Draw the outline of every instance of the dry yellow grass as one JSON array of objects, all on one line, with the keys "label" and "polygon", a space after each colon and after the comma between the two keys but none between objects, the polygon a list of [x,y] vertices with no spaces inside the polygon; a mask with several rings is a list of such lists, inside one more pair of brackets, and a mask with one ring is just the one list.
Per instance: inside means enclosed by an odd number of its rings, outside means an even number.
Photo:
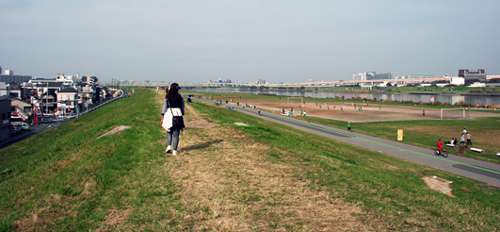
[{"label": "dry yellow grass", "polygon": [[259,143],[249,140],[240,132],[215,126],[207,122],[187,104],[188,127],[192,126],[200,129],[195,131],[187,130],[181,135],[180,154],[176,156],[167,155],[164,166],[160,169],[181,185],[181,191],[178,193],[182,204],[187,210],[170,212],[184,219],[185,223],[191,225],[193,230],[206,230],[228,231],[241,230],[245,231],[256,230],[262,231],[275,230],[329,231],[362,230],[369,230],[368,226],[355,217],[363,214],[361,207],[347,203],[339,199],[331,197],[329,193],[308,187],[309,181],[304,178],[298,178],[293,173],[296,167],[283,164],[271,163],[265,160],[264,155],[269,148]]}]

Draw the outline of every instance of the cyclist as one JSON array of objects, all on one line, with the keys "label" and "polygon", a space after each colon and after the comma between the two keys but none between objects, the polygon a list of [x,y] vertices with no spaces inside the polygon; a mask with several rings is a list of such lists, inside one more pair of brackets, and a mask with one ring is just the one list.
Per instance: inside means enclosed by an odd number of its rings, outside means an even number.
[{"label": "cyclist", "polygon": [[440,153],[441,153],[445,150],[444,149],[442,146],[442,142],[440,138],[437,144],[437,148],[438,147]]}]

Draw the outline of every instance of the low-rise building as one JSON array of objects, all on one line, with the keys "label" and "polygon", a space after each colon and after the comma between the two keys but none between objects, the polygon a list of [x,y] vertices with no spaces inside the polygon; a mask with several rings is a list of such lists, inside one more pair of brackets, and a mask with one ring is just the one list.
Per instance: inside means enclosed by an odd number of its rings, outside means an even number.
[{"label": "low-rise building", "polygon": [[79,113],[78,95],[78,91],[75,89],[71,87],[69,87],[57,92],[57,110],[58,114],[64,114]]},{"label": "low-rise building", "polygon": [[29,103],[18,99],[12,98],[11,99],[11,115],[12,119],[14,117],[21,119],[23,121],[28,120],[32,115],[32,105]]}]

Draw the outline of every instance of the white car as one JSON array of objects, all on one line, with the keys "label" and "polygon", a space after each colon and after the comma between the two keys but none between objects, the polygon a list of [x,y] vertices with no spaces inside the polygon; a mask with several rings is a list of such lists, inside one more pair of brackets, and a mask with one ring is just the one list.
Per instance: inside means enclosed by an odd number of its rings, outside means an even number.
[{"label": "white car", "polygon": [[29,131],[30,129],[30,125],[24,122],[21,124],[22,131],[23,130]]}]

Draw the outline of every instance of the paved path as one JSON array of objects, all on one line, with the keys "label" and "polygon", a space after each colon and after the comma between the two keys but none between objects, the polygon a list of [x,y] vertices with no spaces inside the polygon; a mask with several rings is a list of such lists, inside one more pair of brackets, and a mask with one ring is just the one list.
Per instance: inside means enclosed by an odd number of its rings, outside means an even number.
[{"label": "paved path", "polygon": [[53,121],[48,123],[44,123],[30,126],[30,130],[28,131],[21,131],[21,132],[17,134],[13,134],[12,137],[0,143],[0,149],[4,148],[10,145],[18,142],[28,138],[39,133],[49,130],[58,126],[68,121],[69,120],[61,120],[59,121]]},{"label": "paved path", "polygon": [[[355,132],[350,133],[345,130],[313,123],[311,123],[285,116],[263,112],[259,117],[289,126],[321,135],[341,141],[403,159],[418,163],[457,174],[498,186],[500,186],[500,165],[459,156],[450,154],[447,158],[439,156],[435,156],[433,150],[419,147],[398,142],[379,138]],[[237,110],[249,114],[258,116],[257,110],[253,109],[239,107],[235,107]],[[233,105],[221,104],[222,107],[230,106],[234,107]],[[204,100],[205,102],[214,103],[214,101]]]}]

